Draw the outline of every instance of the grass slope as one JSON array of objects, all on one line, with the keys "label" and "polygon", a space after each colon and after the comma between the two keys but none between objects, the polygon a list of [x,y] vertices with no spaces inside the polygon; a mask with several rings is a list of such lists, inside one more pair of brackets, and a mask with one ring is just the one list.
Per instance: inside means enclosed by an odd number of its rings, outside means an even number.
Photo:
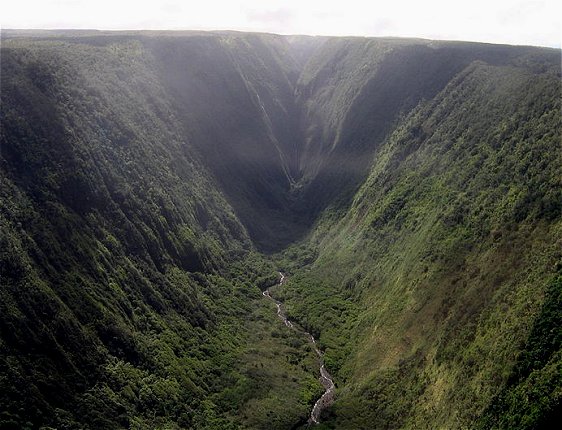
[{"label": "grass slope", "polygon": [[[531,61],[509,66],[490,65],[477,60],[456,76],[438,96],[421,104],[401,122],[377,152],[371,171],[344,217],[326,212],[311,240],[314,263],[296,271],[285,287],[288,313],[320,335],[319,342],[327,350],[326,362],[341,385],[327,428],[471,428],[479,423],[485,428],[534,428],[554,422],[560,399],[560,343],[556,335],[561,327],[552,310],[561,306],[553,279],[560,267],[562,236],[560,167],[561,163],[560,66],[543,67]],[[291,270],[291,261],[304,251],[294,248],[283,263]],[[536,330],[555,336],[542,347]],[[532,354],[541,354],[537,362],[531,359]]]}]

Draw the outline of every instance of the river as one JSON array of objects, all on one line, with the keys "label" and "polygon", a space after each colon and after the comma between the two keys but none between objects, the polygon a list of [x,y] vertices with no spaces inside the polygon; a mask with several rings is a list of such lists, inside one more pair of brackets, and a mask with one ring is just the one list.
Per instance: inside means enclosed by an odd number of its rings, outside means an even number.
[{"label": "river", "polygon": [[[271,296],[269,289],[263,291],[263,296],[275,303],[277,310],[277,315],[289,329],[295,330],[307,337],[317,355],[320,366],[320,381],[325,390],[321,397],[315,402],[308,421],[309,424],[315,424],[319,423],[320,416],[323,410],[332,404],[334,400],[335,385],[331,376],[324,365],[323,353],[318,347],[315,339],[313,335],[288,320],[284,311],[282,302],[275,299]],[[280,278],[279,285],[282,285],[287,279],[283,273],[279,272]]]}]

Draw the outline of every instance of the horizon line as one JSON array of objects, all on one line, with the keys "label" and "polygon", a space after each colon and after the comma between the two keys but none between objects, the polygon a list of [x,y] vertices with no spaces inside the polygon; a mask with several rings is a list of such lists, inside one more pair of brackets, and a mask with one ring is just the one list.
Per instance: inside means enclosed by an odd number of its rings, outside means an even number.
[{"label": "horizon line", "polygon": [[211,29],[183,28],[152,29],[148,28],[136,29],[132,28],[126,29],[81,28],[57,28],[53,27],[45,28],[38,27],[30,28],[4,28],[0,26],[0,34],[6,31],[41,32],[65,32],[69,31],[80,32],[108,32],[112,33],[141,32],[192,32],[215,33],[228,32],[233,33],[256,34],[262,34],[280,36],[331,38],[359,38],[382,39],[388,38],[395,39],[405,39],[444,42],[455,42],[496,45],[526,47],[546,48],[551,49],[562,50],[562,42],[555,45],[534,45],[526,43],[511,43],[473,40],[441,38],[435,38],[419,36],[376,35],[363,35],[351,34],[345,35],[323,34],[289,33],[280,33],[268,31],[249,30],[239,29],[215,28]]}]

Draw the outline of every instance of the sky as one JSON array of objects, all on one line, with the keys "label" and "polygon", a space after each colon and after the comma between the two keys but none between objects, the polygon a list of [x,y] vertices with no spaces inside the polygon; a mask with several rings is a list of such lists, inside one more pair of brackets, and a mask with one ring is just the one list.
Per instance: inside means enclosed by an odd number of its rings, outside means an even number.
[{"label": "sky", "polygon": [[201,0],[197,1],[175,0],[148,1],[143,0],[5,0],[0,8],[0,26],[5,29],[12,28],[128,30],[132,29],[203,30],[230,30],[253,31],[288,34],[419,37],[424,38],[561,47],[562,37],[562,1],[558,0],[390,0],[386,1],[370,0]]}]

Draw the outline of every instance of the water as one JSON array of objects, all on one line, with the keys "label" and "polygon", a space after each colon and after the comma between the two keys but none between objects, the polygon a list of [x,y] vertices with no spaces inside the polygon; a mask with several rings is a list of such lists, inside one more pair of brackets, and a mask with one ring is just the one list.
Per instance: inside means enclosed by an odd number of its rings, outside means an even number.
[{"label": "water", "polygon": [[[319,379],[325,390],[323,394],[315,403],[310,415],[308,422],[310,424],[315,424],[319,423],[320,416],[323,410],[332,404],[334,400],[335,385],[331,376],[327,370],[324,364],[322,351],[317,346],[315,338],[308,332],[295,325],[289,320],[288,320],[284,311],[283,310],[283,303],[275,299],[271,296],[269,288],[262,293],[265,297],[274,302],[277,308],[277,316],[282,320],[286,327],[296,330],[306,336],[311,344],[318,358],[320,366],[320,377]],[[279,272],[280,278],[279,285],[281,285],[287,280],[283,273]]]}]

